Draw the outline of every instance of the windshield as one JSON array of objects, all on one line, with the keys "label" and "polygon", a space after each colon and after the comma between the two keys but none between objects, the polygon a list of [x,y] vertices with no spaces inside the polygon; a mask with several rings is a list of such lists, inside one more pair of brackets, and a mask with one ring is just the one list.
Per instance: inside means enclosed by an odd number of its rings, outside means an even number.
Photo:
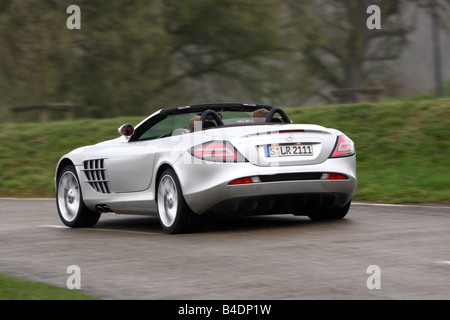
[{"label": "windshield", "polygon": [[193,132],[215,127],[219,125],[224,126],[247,125],[260,124],[265,122],[265,119],[268,113],[268,110],[263,108],[256,110],[216,110],[216,112],[223,124],[217,123],[218,122],[213,116],[209,116],[202,124],[200,120],[202,112],[190,112],[170,113],[161,118],[161,120],[148,126],[147,129],[135,140],[145,140],[168,137],[183,134],[188,134]]}]

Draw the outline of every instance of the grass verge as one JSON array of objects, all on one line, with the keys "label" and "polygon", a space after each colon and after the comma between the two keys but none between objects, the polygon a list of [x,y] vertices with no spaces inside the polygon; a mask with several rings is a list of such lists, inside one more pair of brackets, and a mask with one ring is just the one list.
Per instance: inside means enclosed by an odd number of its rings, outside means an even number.
[{"label": "grass verge", "polygon": [[328,106],[319,106],[288,110],[295,123],[315,123],[338,129],[348,135],[355,143],[357,154],[357,164],[358,186],[354,199],[376,202],[403,203],[448,202],[450,198],[450,174],[449,170],[450,142],[450,99],[399,99],[375,103],[363,103],[352,105]]},{"label": "grass verge", "polygon": [[3,275],[0,275],[0,300],[100,300],[102,299],[85,294],[79,290],[71,290],[40,283],[19,279]]},{"label": "grass verge", "polygon": [[[450,173],[449,169],[450,143],[450,99],[404,99],[347,105],[328,105],[286,109],[294,123],[313,123],[340,130],[349,136],[355,143],[357,151],[357,164],[358,186],[354,199],[363,201],[397,203],[450,202]],[[41,124],[37,123],[7,124],[0,125],[0,197],[54,197],[54,172],[57,161],[61,156],[74,148],[117,137],[117,128],[122,124],[128,122],[136,124],[143,119],[133,117],[114,119],[90,119],[67,122],[63,121]]]}]

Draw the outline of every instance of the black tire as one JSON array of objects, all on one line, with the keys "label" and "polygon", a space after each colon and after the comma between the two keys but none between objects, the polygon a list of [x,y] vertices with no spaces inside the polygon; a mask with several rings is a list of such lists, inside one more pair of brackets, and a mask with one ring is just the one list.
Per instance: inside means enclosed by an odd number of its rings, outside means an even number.
[{"label": "black tire", "polygon": [[308,216],[311,220],[315,220],[316,221],[321,220],[325,220],[340,219],[344,218],[347,214],[351,205],[351,201],[349,201],[344,207],[324,210],[320,210],[309,215]]},{"label": "black tire", "polygon": [[100,217],[100,213],[98,212],[89,210],[84,203],[79,180],[75,169],[73,165],[68,165],[62,169],[57,178],[56,189],[56,199],[58,214],[62,222],[67,226],[74,228],[92,227],[97,223]]},{"label": "black tire", "polygon": [[156,197],[160,224],[165,231],[171,234],[187,233],[197,231],[200,225],[201,217],[193,212],[189,207],[185,201],[179,181],[175,172],[171,169],[166,169],[161,175],[158,181]]}]

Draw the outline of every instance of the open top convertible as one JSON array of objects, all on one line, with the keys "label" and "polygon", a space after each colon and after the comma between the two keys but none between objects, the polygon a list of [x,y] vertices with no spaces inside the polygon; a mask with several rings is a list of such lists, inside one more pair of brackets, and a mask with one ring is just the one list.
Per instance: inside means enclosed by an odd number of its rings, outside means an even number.
[{"label": "open top convertible", "polygon": [[159,110],[134,127],[130,123],[119,127],[120,137],[93,145],[79,148],[61,157],[57,165],[55,177],[57,206],[59,215],[64,224],[71,227],[90,227],[98,223],[101,213],[110,212],[121,214],[157,215],[164,230],[170,233],[192,232],[198,228],[201,216],[209,214],[232,215],[292,214],[308,216],[312,219],[332,219],[343,218],[350,208],[351,200],[357,185],[355,150],[352,140],[338,130],[311,124],[294,124],[283,109],[264,105],[233,103],[219,103],[184,106]]}]

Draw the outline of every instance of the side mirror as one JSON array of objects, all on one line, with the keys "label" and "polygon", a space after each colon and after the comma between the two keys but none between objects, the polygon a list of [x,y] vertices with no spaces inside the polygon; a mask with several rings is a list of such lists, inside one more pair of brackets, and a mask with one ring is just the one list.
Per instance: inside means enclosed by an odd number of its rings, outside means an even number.
[{"label": "side mirror", "polygon": [[125,124],[118,128],[118,132],[128,140],[134,133],[135,130],[133,125],[129,124]]}]

